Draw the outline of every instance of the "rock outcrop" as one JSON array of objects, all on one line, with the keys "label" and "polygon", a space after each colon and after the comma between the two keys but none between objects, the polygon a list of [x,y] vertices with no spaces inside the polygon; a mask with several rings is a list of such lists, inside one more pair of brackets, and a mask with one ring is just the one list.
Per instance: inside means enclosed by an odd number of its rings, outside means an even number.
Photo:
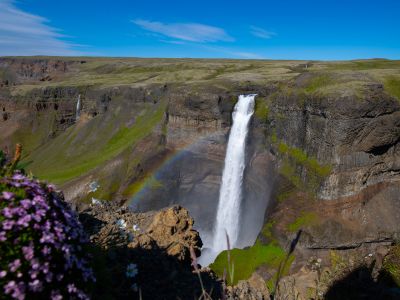
[{"label": "rock outcrop", "polygon": [[[128,208],[111,203],[98,203],[86,208],[80,208],[80,219],[85,229],[90,235],[90,239],[94,246],[94,258],[98,284],[95,289],[94,298],[107,296],[118,299],[166,299],[175,299],[179,297],[183,299],[197,298],[203,293],[197,274],[193,273],[190,255],[190,247],[198,256],[202,244],[198,232],[193,230],[193,220],[184,208],[176,206],[158,212],[138,213],[132,213]],[[221,283],[209,272],[202,272],[203,283],[214,299],[221,299]],[[127,267],[133,263],[138,273],[131,277],[127,275]]]},{"label": "rock outcrop", "polygon": [[232,287],[227,287],[226,294],[226,299],[231,300],[240,300],[244,299],[253,300],[270,300],[271,296],[266,285],[264,279],[255,273],[247,280],[239,281],[237,285]]},{"label": "rock outcrop", "polygon": [[0,68],[5,71],[0,86],[12,86],[27,81],[51,81],[56,77],[63,76],[73,65],[86,63],[84,60],[78,60],[70,59],[72,60],[58,59],[34,58],[0,58]]},{"label": "rock outcrop", "polygon": [[198,232],[193,229],[193,220],[189,216],[188,211],[178,206],[158,213],[153,217],[153,221],[145,231],[137,236],[128,246],[130,248],[135,248],[139,247],[145,249],[152,248],[156,245],[158,248],[165,249],[167,254],[176,258],[181,261],[187,262],[190,261],[190,247],[194,250],[197,255],[200,255],[200,251],[202,244]]},{"label": "rock outcrop", "polygon": [[175,206],[158,212],[142,213],[133,213],[126,207],[119,207],[106,202],[101,203],[89,206],[90,208],[82,210],[81,217],[87,226],[91,241],[106,249],[117,246],[126,245],[131,249],[140,248],[150,250],[155,248],[162,249],[168,255],[175,257],[176,259],[186,263],[191,262],[189,249],[192,248],[199,256],[202,243],[198,232],[193,229],[193,220],[189,215],[187,210],[179,206]]}]

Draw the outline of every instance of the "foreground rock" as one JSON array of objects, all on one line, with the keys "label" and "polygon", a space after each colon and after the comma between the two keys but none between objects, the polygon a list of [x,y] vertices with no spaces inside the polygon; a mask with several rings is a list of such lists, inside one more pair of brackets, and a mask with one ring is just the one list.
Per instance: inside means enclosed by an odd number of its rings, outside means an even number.
[{"label": "foreground rock", "polygon": [[227,287],[226,294],[226,299],[233,300],[245,299],[252,300],[267,300],[271,299],[271,296],[264,280],[256,272],[247,280],[239,281],[237,285],[233,287]]},{"label": "foreground rock", "polygon": [[[140,298],[147,299],[197,299],[202,293],[201,286],[197,275],[192,271],[190,255],[190,247],[198,256],[202,243],[197,231],[193,230],[193,221],[185,208],[175,206],[159,212],[137,213],[130,212],[126,207],[122,207],[109,203],[99,203],[84,209],[80,209],[80,218],[94,246],[95,265],[98,281],[93,298],[132,299]],[[214,299],[220,299],[220,284],[210,272],[202,272],[202,278],[206,290],[211,292]],[[130,264],[134,271],[130,273],[129,266]]]}]

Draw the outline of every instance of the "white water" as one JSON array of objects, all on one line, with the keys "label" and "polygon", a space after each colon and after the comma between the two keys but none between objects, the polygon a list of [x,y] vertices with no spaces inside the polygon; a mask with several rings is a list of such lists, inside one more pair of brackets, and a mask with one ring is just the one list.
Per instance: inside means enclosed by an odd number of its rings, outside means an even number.
[{"label": "white water", "polygon": [[76,114],[75,121],[78,121],[80,117],[81,103],[81,98],[79,94],[77,103],[76,108]]},{"label": "white water", "polygon": [[220,191],[217,215],[213,235],[212,246],[201,254],[200,263],[204,265],[211,263],[220,252],[227,249],[227,243],[226,234],[228,234],[231,248],[235,247],[238,240],[240,228],[240,214],[242,195],[242,187],[245,164],[245,148],[249,122],[254,111],[254,101],[256,95],[240,95],[232,116],[233,122],[229,137],[226,154],[221,186]]}]

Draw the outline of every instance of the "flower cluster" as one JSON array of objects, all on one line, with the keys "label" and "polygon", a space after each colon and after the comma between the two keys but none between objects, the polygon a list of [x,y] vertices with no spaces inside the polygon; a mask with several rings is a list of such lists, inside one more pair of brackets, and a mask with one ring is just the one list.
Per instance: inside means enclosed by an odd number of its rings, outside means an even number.
[{"label": "flower cluster", "polygon": [[[127,267],[126,273],[126,277],[129,279],[131,279],[135,278],[138,274],[138,269],[136,264],[130,263]],[[138,289],[137,283],[132,283],[131,288],[132,290],[136,292]]]},{"label": "flower cluster", "polygon": [[95,279],[84,250],[88,240],[75,214],[63,200],[61,195],[55,191],[54,187],[29,178],[21,173],[17,172],[10,177],[0,178],[0,293],[9,298],[20,299],[89,299],[86,289]]},{"label": "flower cluster", "polygon": [[136,264],[135,264],[132,263],[127,266],[126,275],[129,278],[134,278],[138,273],[138,269]]}]

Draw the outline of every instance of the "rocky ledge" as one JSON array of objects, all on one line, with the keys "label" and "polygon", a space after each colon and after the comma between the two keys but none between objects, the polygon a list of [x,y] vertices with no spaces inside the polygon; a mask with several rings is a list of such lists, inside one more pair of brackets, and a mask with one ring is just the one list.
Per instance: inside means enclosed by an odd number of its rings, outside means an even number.
[{"label": "rocky ledge", "polygon": [[[193,229],[193,220],[186,209],[179,206],[171,207],[157,212],[133,213],[126,207],[107,202],[98,202],[87,207],[78,208],[81,221],[89,235],[93,245],[94,261],[98,280],[96,284],[94,299],[107,297],[115,299],[133,299],[142,297],[144,299],[198,299],[202,293],[201,285],[198,276],[193,270],[191,260],[191,247],[195,254],[199,256],[202,243],[198,232]],[[221,282],[208,270],[201,270],[201,277],[205,288],[211,295],[213,299],[219,299],[221,294]]]}]

